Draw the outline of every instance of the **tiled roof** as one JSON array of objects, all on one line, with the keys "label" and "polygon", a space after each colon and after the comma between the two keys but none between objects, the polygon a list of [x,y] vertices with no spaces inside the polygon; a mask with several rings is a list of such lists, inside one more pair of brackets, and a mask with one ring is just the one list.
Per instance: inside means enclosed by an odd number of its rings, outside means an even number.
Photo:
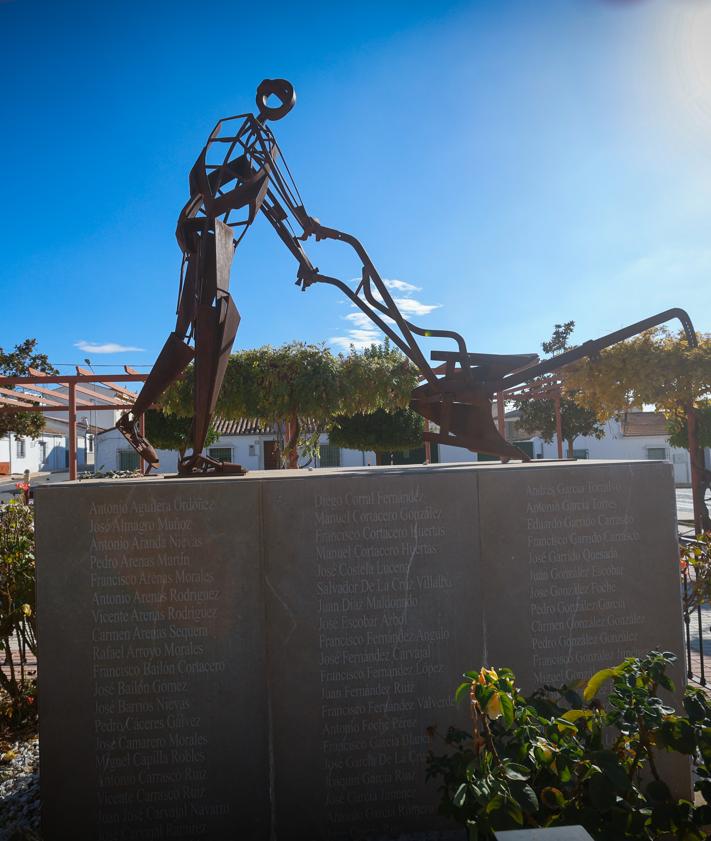
[{"label": "tiled roof", "polygon": [[266,434],[273,434],[275,431],[276,424],[261,424],[257,418],[242,418],[234,420],[228,420],[220,418],[215,418],[212,423],[213,428],[222,436],[233,435]]},{"label": "tiled roof", "polygon": [[622,417],[622,432],[625,437],[642,436],[668,436],[666,428],[664,415],[654,412],[632,411],[625,413]]},{"label": "tiled roof", "polygon": [[[215,418],[211,424],[220,436],[257,435],[264,435],[277,434],[278,430],[278,422],[262,423],[256,418],[244,418],[228,420],[229,419]],[[311,433],[316,431],[316,425],[313,420],[305,419],[301,419],[302,432]]]}]

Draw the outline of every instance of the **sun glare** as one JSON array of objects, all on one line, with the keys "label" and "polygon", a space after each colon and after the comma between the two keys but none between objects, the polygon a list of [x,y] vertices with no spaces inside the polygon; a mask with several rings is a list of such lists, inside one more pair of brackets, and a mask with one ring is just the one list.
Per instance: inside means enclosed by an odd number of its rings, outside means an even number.
[{"label": "sun glare", "polygon": [[696,125],[697,129],[703,128],[705,135],[711,132],[711,4],[697,0],[686,0],[677,4],[675,8],[676,21],[672,31],[673,35],[672,50],[674,91],[681,101],[690,118]]}]

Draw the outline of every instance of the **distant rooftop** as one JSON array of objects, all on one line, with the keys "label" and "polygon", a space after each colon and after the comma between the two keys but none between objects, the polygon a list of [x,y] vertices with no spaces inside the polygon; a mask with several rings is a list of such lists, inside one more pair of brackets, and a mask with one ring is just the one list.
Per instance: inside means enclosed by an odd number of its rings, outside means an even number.
[{"label": "distant rooftop", "polygon": [[666,424],[664,416],[660,413],[654,412],[634,411],[630,411],[621,416],[621,420],[622,432],[625,437],[644,436],[667,436]]},{"label": "distant rooftop", "polygon": [[[231,420],[217,417],[212,420],[212,425],[216,432],[221,436],[252,435],[276,435],[279,431],[279,426],[278,422],[264,423],[256,418],[242,418]],[[311,420],[306,420],[301,417],[300,421],[303,431],[307,433],[311,433],[316,431],[316,424]]]}]

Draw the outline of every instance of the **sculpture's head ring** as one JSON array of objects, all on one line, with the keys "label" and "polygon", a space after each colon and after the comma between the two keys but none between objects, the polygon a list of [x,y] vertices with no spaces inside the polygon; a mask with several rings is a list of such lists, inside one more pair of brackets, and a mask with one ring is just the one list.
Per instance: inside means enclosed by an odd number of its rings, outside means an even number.
[{"label": "sculpture's head ring", "polygon": [[[265,79],[258,85],[256,96],[256,103],[259,110],[259,119],[264,120],[268,119],[274,121],[283,118],[292,108],[296,100],[296,95],[293,85],[285,79]],[[274,107],[267,104],[268,98],[272,95],[280,99],[281,105]]]}]

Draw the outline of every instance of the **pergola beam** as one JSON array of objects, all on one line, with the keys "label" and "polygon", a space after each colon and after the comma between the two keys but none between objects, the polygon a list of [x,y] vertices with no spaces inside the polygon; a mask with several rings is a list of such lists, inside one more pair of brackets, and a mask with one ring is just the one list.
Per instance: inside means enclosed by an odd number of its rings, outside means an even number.
[{"label": "pergola beam", "polygon": [[29,409],[33,408],[36,404],[29,402],[24,402],[18,399],[11,400],[5,397],[0,397],[0,405],[5,406],[18,408],[25,409]]},{"label": "pergola beam", "polygon": [[[97,380],[97,384],[102,385],[113,390],[118,394],[128,397],[132,400],[134,400],[136,395],[132,392],[115,384],[115,383],[103,380]],[[77,375],[92,375],[92,372],[79,366],[76,366]]]},{"label": "pergola beam", "polygon": [[[7,398],[0,396],[0,414],[14,414],[27,412],[52,413],[68,411],[69,439],[69,473],[71,481],[77,478],[76,428],[77,412],[112,410],[130,410],[137,395],[130,391],[114,384],[113,380],[121,382],[144,382],[149,374],[141,374],[125,366],[126,374],[111,375],[108,381],[76,366],[79,373],[72,375],[47,374],[31,367],[29,376],[0,376],[0,395],[7,394]],[[82,383],[100,384],[114,392],[114,399],[106,398],[93,389],[83,387]],[[77,404],[77,392],[88,395],[101,402]],[[20,385],[37,392],[39,396],[5,387]],[[66,395],[55,389],[45,388],[51,384],[63,386],[69,391]],[[30,401],[42,401],[44,406]]]},{"label": "pergola beam", "polygon": [[[33,375],[27,376],[0,376],[0,385],[19,385],[33,383],[49,383],[66,385],[72,383],[78,383],[103,382],[99,378],[94,375],[45,375],[41,376]],[[147,378],[148,374],[119,374],[110,376],[112,381],[123,382],[144,382]]]},{"label": "pergola beam", "polygon": [[[60,402],[46,397],[10,389],[0,387],[0,394],[8,395],[21,400],[45,403],[48,405],[55,405],[59,406],[64,405]],[[55,395],[61,399],[65,400],[68,398],[61,394]]]},{"label": "pergola beam", "polygon": [[[62,412],[69,410],[69,405],[44,406],[33,404],[26,404],[14,403],[10,401],[5,402],[7,398],[0,398],[0,413],[12,413],[19,410],[25,411],[45,413]],[[123,410],[131,408],[130,404],[126,403],[113,403],[109,404],[105,404],[98,408],[96,404],[76,404],[76,411],[93,411],[99,408],[108,410],[119,409]]]}]

